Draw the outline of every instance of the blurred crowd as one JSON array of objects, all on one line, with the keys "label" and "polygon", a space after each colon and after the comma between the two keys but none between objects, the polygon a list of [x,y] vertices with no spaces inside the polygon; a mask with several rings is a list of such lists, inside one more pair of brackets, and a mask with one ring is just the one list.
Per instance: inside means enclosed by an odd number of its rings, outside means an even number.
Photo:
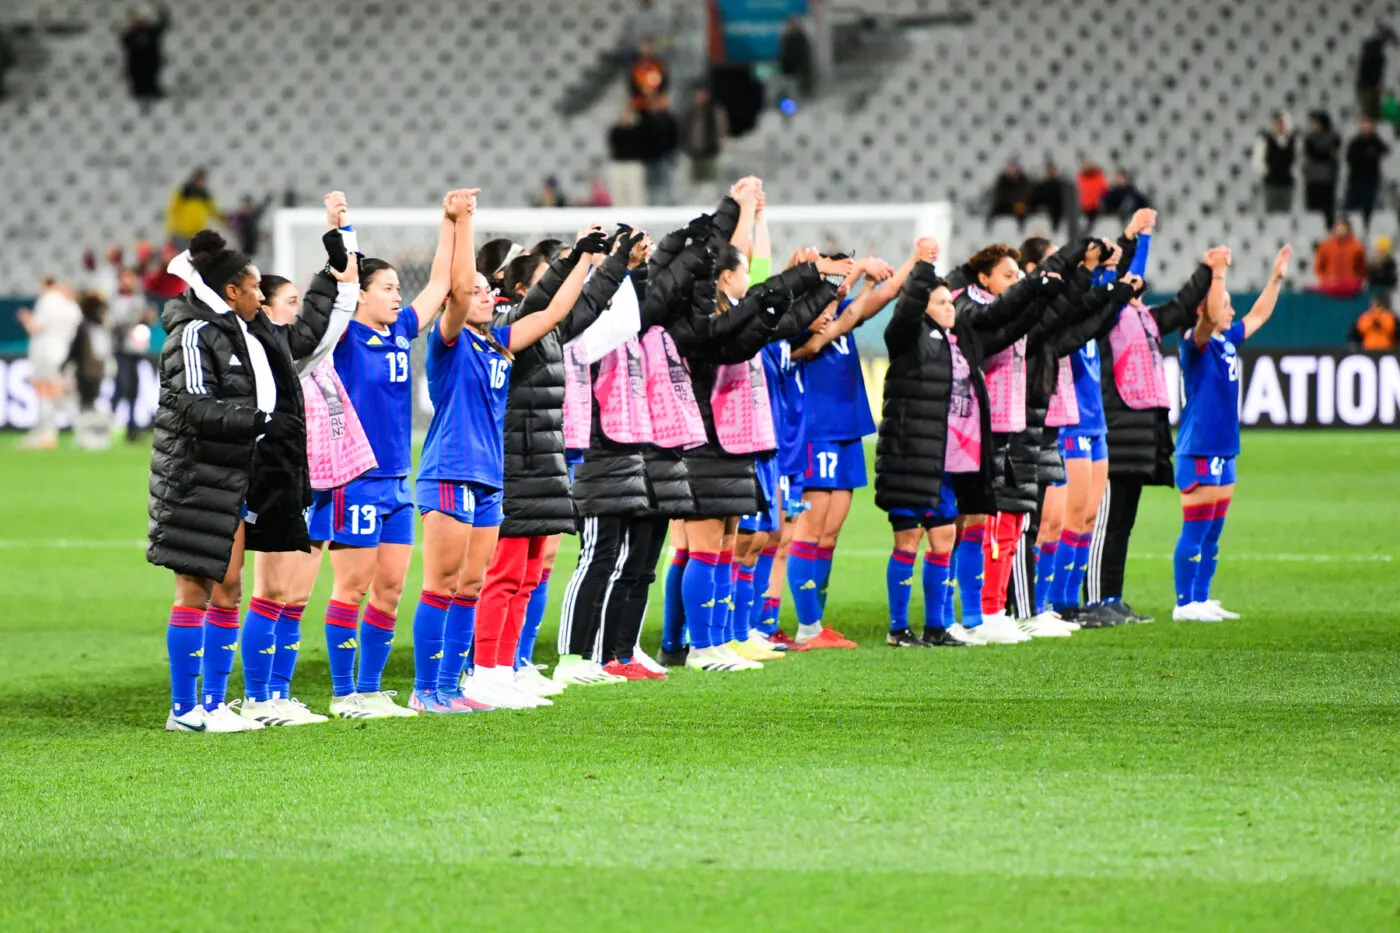
[{"label": "blurred crowd", "polygon": [[1110,178],[1098,163],[1086,157],[1080,159],[1080,169],[1072,179],[1064,177],[1054,160],[1047,160],[1042,177],[1034,178],[1025,172],[1019,159],[1012,157],[995,179],[988,197],[987,223],[998,217],[1014,217],[1023,231],[1028,219],[1035,217],[1044,217],[1057,233],[1063,221],[1068,224],[1070,238],[1089,235],[1100,216],[1109,216],[1121,225],[1139,209],[1150,207],[1151,203],[1126,169],[1118,167]]}]

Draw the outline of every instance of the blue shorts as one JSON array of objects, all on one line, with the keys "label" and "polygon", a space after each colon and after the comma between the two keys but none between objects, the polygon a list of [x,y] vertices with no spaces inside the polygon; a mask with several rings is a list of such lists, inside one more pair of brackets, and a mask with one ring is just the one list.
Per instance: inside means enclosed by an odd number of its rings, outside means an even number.
[{"label": "blue shorts", "polygon": [[784,513],[788,520],[795,520],[798,515],[809,508],[809,504],[805,503],[802,497],[804,486],[804,475],[800,474],[780,475],[779,480],[779,492]]},{"label": "blue shorts", "polygon": [[361,548],[371,548],[383,544],[412,544],[414,537],[413,501],[408,478],[378,478],[360,477],[341,487],[315,492],[308,530],[310,539]]},{"label": "blue shorts", "polygon": [[417,504],[420,514],[436,511],[447,515],[462,523],[476,527],[499,527],[503,520],[503,490],[471,482],[461,483],[419,478],[416,483]]},{"label": "blue shorts", "polygon": [[893,508],[887,513],[892,529],[897,532],[910,530],[920,527],[927,529],[952,524],[956,521],[959,513],[951,474],[944,472],[942,481],[939,501],[936,506],[920,510],[905,508]]},{"label": "blue shorts", "polygon": [[853,490],[867,485],[867,477],[863,441],[856,439],[847,441],[814,441],[807,444],[808,455],[804,483],[806,489],[835,490]]},{"label": "blue shorts", "polygon": [[778,463],[776,455],[768,455],[755,458],[756,473],[761,496],[765,506],[763,510],[755,514],[742,516],[737,529],[742,532],[777,532],[780,528],[780,509],[782,502],[780,491],[780,479],[778,473]]},{"label": "blue shorts", "polygon": [[1188,492],[1199,486],[1220,486],[1231,485],[1236,482],[1236,457],[1195,457],[1187,455],[1178,455],[1175,470],[1175,478],[1178,489],[1183,492]]},{"label": "blue shorts", "polygon": [[1060,436],[1060,451],[1064,460],[1077,459],[1087,459],[1093,462],[1102,462],[1108,458],[1105,434],[1077,436],[1065,433],[1065,429],[1061,429]]}]

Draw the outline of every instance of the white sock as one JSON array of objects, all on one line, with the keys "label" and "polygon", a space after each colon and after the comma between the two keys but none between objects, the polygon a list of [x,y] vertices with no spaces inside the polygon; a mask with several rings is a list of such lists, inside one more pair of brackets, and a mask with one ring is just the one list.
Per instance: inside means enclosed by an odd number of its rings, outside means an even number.
[{"label": "white sock", "polygon": [[823,630],[823,626],[821,622],[809,624],[798,624],[797,640],[807,640],[820,634]]}]

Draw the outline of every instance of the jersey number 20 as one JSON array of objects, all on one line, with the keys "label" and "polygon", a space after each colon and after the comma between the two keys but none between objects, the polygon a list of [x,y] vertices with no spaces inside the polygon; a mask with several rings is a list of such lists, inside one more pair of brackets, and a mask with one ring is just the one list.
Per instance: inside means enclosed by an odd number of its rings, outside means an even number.
[{"label": "jersey number 20", "polygon": [[410,370],[408,353],[404,351],[394,351],[387,354],[387,358],[389,366],[389,382],[394,383],[408,382]]}]

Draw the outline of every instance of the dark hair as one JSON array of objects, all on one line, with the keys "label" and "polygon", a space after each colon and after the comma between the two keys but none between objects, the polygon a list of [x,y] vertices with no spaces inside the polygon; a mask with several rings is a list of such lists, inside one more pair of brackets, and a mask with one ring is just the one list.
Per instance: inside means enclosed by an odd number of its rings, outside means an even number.
[{"label": "dark hair", "polygon": [[284,277],[273,274],[264,274],[260,281],[260,289],[264,296],[264,303],[271,301],[276,292],[284,286],[292,284],[290,280]]},{"label": "dark hair", "polygon": [[743,254],[731,243],[725,240],[714,240],[711,244],[711,249],[715,257],[717,275],[737,269],[743,259]]},{"label": "dark hair", "polygon": [[543,257],[533,253],[523,253],[507,264],[504,274],[503,283],[503,289],[508,296],[514,297],[528,289],[536,272],[545,261]]},{"label": "dark hair", "polygon": [[1021,245],[1018,251],[1020,255],[1019,265],[1023,271],[1027,271],[1027,267],[1033,264],[1038,266],[1042,263],[1053,244],[1047,237],[1034,236],[1025,240]]},{"label": "dark hair", "polygon": [[100,324],[103,320],[108,304],[101,294],[94,292],[85,292],[78,297],[77,302],[84,320],[89,323]]},{"label": "dark hair", "polygon": [[497,238],[486,242],[477,252],[475,259],[476,269],[490,279],[495,278],[497,272],[505,262],[513,243],[509,238]]},{"label": "dark hair", "polygon": [[378,272],[386,270],[394,270],[393,265],[384,260],[375,258],[364,258],[359,261],[359,285],[362,292],[369,288]]},{"label": "dark hair", "polygon": [[242,253],[229,249],[223,237],[215,231],[205,229],[196,234],[190,242],[189,249],[192,265],[207,285],[221,296],[226,285],[240,281],[246,274],[251,261]]},{"label": "dark hair", "polygon": [[540,257],[547,262],[552,262],[556,259],[566,246],[565,241],[555,238],[547,238],[539,241],[527,252]]},{"label": "dark hair", "polygon": [[1008,257],[1019,264],[1021,258],[1019,252],[1011,246],[999,243],[987,245],[972,255],[966,263],[974,275],[989,274],[1004,259]]}]

